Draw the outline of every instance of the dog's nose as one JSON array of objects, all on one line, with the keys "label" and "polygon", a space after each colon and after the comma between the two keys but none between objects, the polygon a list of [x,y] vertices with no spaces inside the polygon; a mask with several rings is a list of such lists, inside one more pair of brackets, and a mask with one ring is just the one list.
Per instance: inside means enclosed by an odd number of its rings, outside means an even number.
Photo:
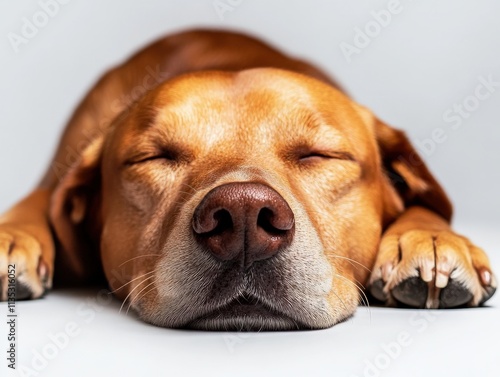
[{"label": "dog's nose", "polygon": [[211,190],[202,200],[194,212],[192,224],[196,239],[212,253],[217,259],[225,261],[240,259],[245,269],[255,261],[269,258],[276,254],[279,250],[289,245],[293,239],[294,229],[294,216],[288,204],[280,194],[267,185],[251,182],[236,182],[222,185]]}]

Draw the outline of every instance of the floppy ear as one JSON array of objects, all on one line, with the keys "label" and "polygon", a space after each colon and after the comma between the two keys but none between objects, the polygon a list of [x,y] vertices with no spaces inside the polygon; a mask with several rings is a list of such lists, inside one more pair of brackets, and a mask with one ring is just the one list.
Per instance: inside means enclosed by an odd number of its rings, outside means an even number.
[{"label": "floppy ear", "polygon": [[442,216],[445,220],[450,221],[452,216],[452,206],[447,196],[442,188],[430,172],[423,161],[409,141],[404,132],[390,127],[379,120],[375,118],[374,130],[380,153],[383,166],[388,177],[404,203],[405,208],[412,206],[420,206],[425,207]]},{"label": "floppy ear", "polygon": [[55,277],[59,282],[70,283],[80,283],[86,281],[97,281],[103,276],[99,254],[98,234],[100,230],[100,220],[99,216],[101,175],[101,156],[104,137],[100,136],[92,141],[85,149],[78,160],[70,167],[53,192],[49,213],[50,220],[54,230],[59,249],[56,255],[56,269],[63,273]]}]

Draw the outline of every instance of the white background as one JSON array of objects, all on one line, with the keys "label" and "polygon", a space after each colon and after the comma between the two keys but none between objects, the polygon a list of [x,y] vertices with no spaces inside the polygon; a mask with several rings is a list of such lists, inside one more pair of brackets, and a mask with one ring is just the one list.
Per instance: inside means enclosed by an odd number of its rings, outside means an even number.
[{"label": "white background", "polygon": [[[455,203],[457,228],[488,249],[499,271],[498,255],[500,212],[500,132],[499,123],[500,87],[496,87],[487,99],[482,100],[456,130],[442,118],[445,112],[474,93],[481,77],[500,82],[500,2],[488,0],[452,0],[400,1],[401,11],[349,62],[341,51],[341,42],[353,44],[357,28],[364,29],[373,18],[372,12],[387,8],[388,1],[361,0],[349,1],[221,0],[232,8],[220,18],[210,0],[106,0],[72,0],[61,7],[36,34],[15,51],[8,37],[10,32],[22,35],[23,17],[31,19],[42,9],[38,2],[25,0],[0,3],[0,211],[4,210],[33,187],[48,164],[62,129],[77,103],[104,70],[120,62],[145,44],[167,33],[197,26],[221,27],[246,31],[263,38],[291,54],[309,59],[334,76],[357,101],[367,106],[388,123],[406,130],[416,145],[439,131],[447,138],[431,151],[420,148],[422,155]],[[215,375],[363,375],[364,360],[372,360],[382,352],[381,343],[393,341],[401,331],[408,331],[415,340],[380,375],[463,375],[500,376],[499,357],[493,357],[500,335],[497,309],[445,312],[422,334],[409,322],[414,311],[374,309],[371,323],[364,309],[360,309],[354,320],[323,332],[253,334],[247,339],[236,340],[236,351],[231,353],[223,334],[189,333],[153,328],[129,318],[115,320],[115,307],[113,303],[97,316],[57,357],[40,375],[88,375],[88,368],[96,370],[96,375],[111,375],[108,370],[147,371],[146,375],[206,375],[211,371]],[[49,341],[47,333],[60,331],[71,318],[81,319],[74,311],[81,300],[62,293],[38,302],[21,304],[25,320],[19,327],[25,343],[19,343],[22,360],[29,364],[33,349],[39,349]],[[0,361],[0,370],[5,370],[5,361]],[[0,351],[6,342],[1,336]]]}]

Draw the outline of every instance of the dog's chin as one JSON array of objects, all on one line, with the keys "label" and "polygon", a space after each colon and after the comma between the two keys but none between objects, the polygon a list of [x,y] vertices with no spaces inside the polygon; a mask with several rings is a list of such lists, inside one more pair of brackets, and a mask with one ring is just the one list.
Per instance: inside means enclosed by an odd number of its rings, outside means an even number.
[{"label": "dog's chin", "polygon": [[[143,310],[136,308],[141,319],[156,326],[170,328],[215,331],[279,331],[316,330],[330,327],[339,321],[332,318],[324,313],[320,321],[316,315],[305,316],[298,313],[282,311],[255,298],[244,295],[233,299],[225,304],[208,309],[187,321],[183,320],[178,316],[168,318],[157,309]],[[316,321],[311,320],[316,317]]]},{"label": "dog's chin", "polygon": [[233,316],[225,316],[224,315],[211,318],[204,318],[196,320],[188,324],[185,328],[188,329],[211,331],[251,331],[255,332],[268,331],[305,330],[309,328],[305,327],[302,327],[290,318],[284,317],[264,317],[257,315]]},{"label": "dog's chin", "polygon": [[186,324],[184,328],[203,330],[222,331],[262,331],[285,330],[294,330],[309,329],[311,328],[286,315],[270,308],[258,301],[254,300],[249,300],[243,297],[240,297],[221,307],[217,308],[210,312]]}]

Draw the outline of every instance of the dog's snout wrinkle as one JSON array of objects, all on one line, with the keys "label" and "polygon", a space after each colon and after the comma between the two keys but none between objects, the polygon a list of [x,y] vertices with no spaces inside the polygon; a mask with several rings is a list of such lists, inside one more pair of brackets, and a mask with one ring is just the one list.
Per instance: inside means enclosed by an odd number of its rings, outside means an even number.
[{"label": "dog's snout wrinkle", "polygon": [[272,257],[282,249],[290,245],[293,238],[295,221],[293,213],[288,204],[280,194],[270,187],[261,183],[249,182],[237,182],[221,185],[211,190],[202,200],[193,214],[192,225],[197,241],[211,252],[218,260],[229,261],[240,259],[243,266],[247,269],[254,262]]}]

